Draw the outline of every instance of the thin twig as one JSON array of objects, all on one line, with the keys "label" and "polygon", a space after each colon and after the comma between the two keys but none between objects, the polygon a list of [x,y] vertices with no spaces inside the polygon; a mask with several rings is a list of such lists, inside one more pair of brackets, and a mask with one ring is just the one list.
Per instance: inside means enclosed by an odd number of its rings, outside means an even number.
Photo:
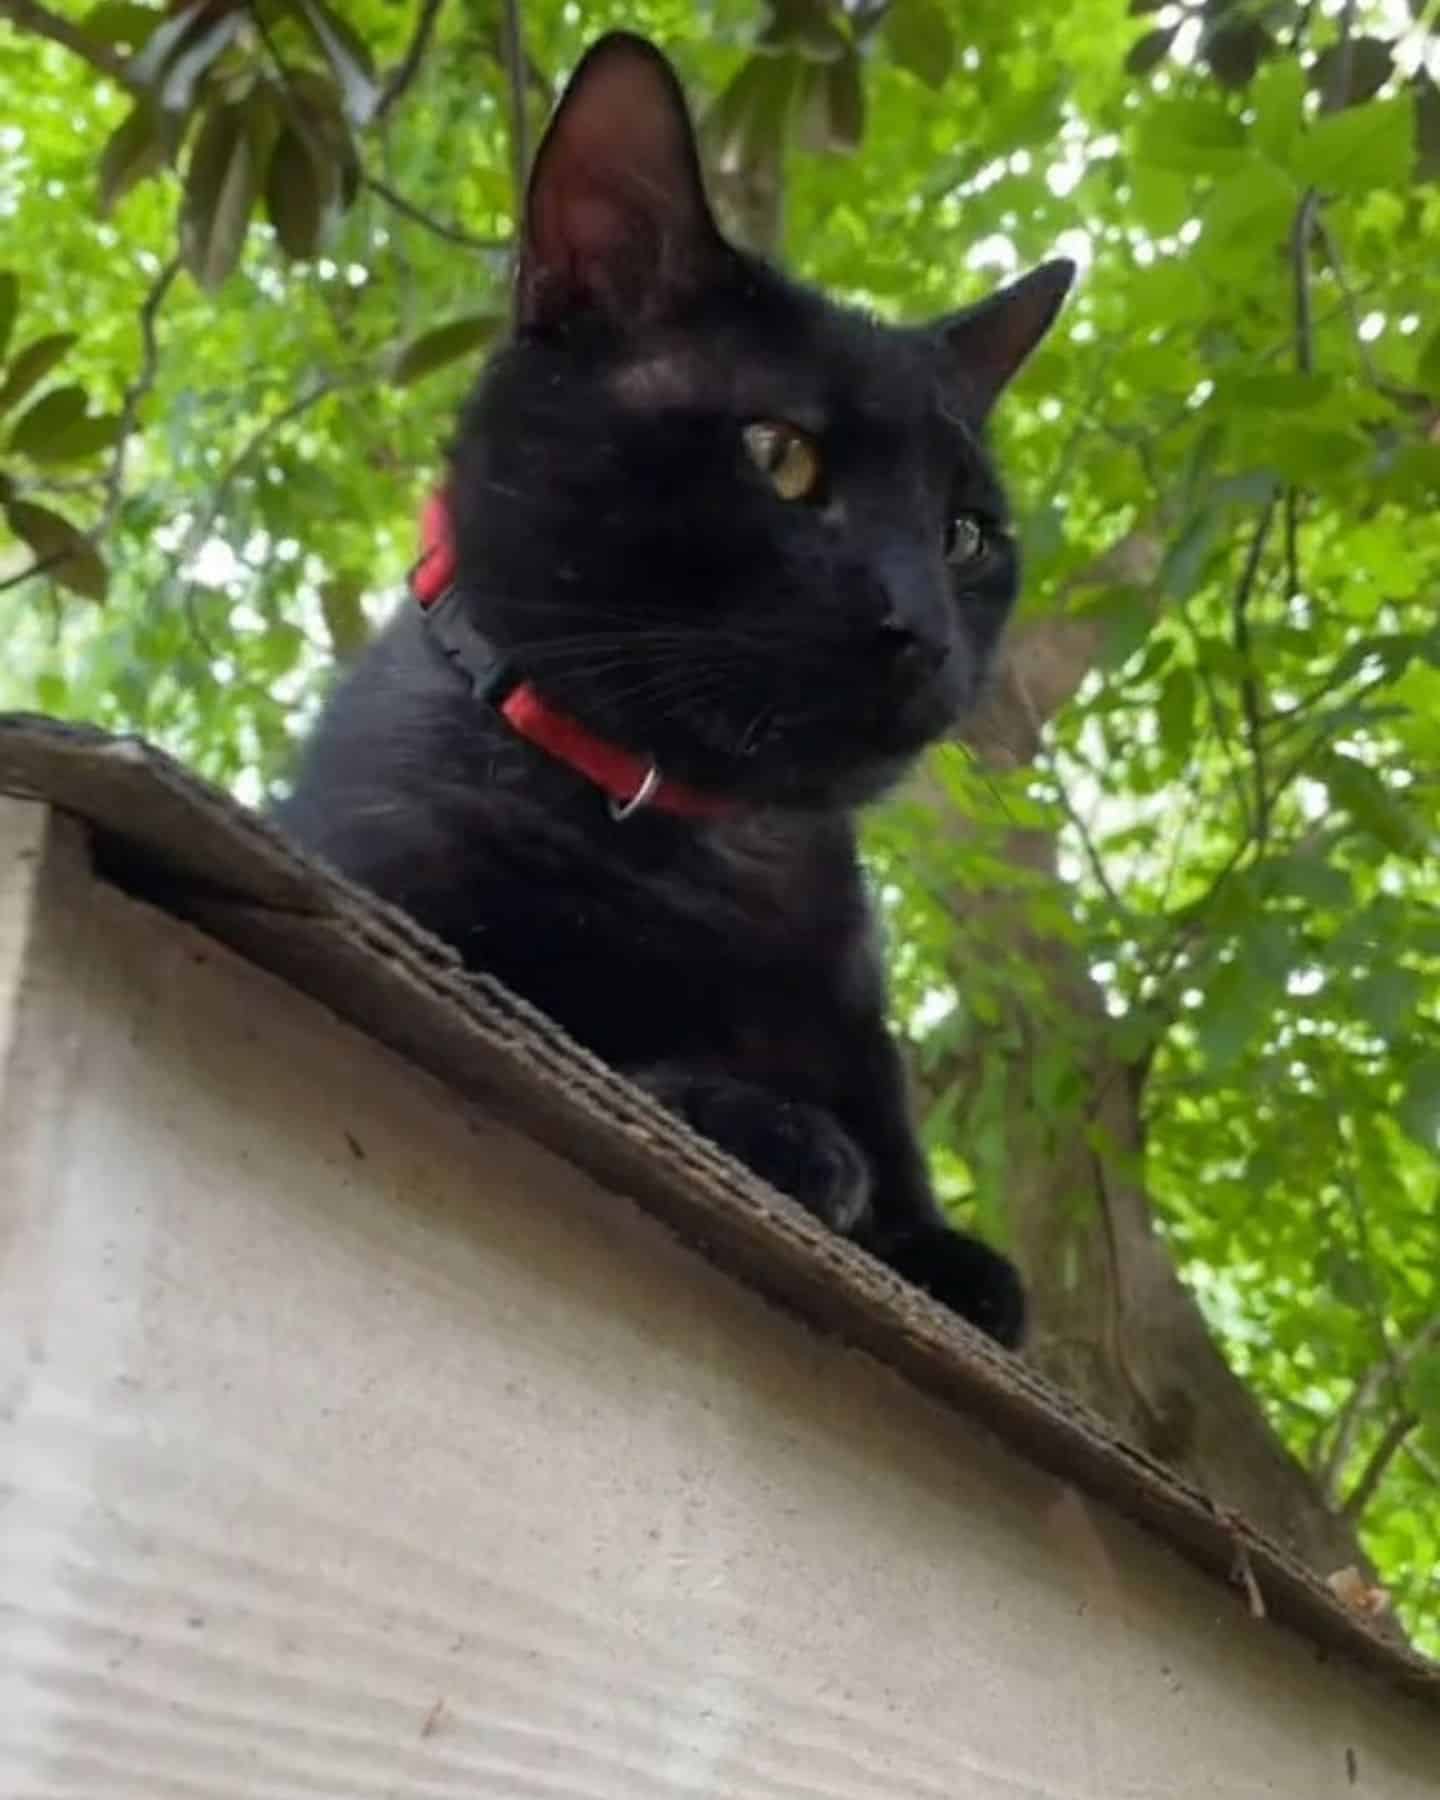
[{"label": "thin twig", "polygon": [[1343,306],[1354,337],[1357,354],[1370,384],[1384,391],[1386,384],[1367,343],[1360,333],[1361,317],[1358,294],[1351,283],[1335,239],[1323,214],[1317,210],[1314,222],[1314,232],[1341,293]]},{"label": "thin twig", "polygon": [[1248,842],[1252,827],[1250,816],[1250,797],[1241,767],[1233,748],[1224,709],[1216,682],[1203,654],[1204,638],[1196,622],[1188,600],[1178,602],[1178,613],[1188,632],[1195,651],[1194,665],[1216,740],[1223,753],[1228,778],[1235,792],[1239,813],[1244,826],[1243,842]]},{"label": "thin twig", "polygon": [[1332,70],[1325,100],[1337,110],[1343,106],[1348,93],[1353,65],[1353,41],[1352,32],[1356,9],[1356,0],[1345,0],[1340,17],[1336,59]]},{"label": "thin twig", "polygon": [[413,83],[429,50],[444,0],[422,0],[414,31],[403,58],[386,83],[375,108],[374,119],[376,123],[384,119]]},{"label": "thin twig", "polygon": [[[195,520],[174,560],[176,574],[199,552],[215,527],[234,483],[276,434],[298,419],[324,399],[362,377],[358,371],[349,376],[324,375],[308,391],[260,425],[231,460],[212,490],[205,511]],[[204,654],[213,661],[217,653],[200,624],[195,605],[196,579],[186,580],[179,599],[191,632]]]},{"label": "thin twig", "polygon": [[324,375],[304,393],[259,426],[229,463],[211,492],[209,504],[187,534],[186,542],[178,560],[185,561],[195,554],[211,532],[234,483],[276,434],[297,420],[323,400],[361,377],[356,373],[348,376]]},{"label": "thin twig", "polygon": [[12,589],[30,580],[46,573],[75,553],[74,549],[62,549],[37,558],[26,567],[12,575],[0,578],[0,594]]},{"label": "thin twig", "polygon": [[502,27],[503,52],[510,98],[511,153],[515,219],[522,217],[529,166],[529,153],[526,111],[526,62],[519,0],[504,0]]},{"label": "thin twig", "polygon": [[1054,758],[1049,757],[1045,764],[1067,818],[1079,837],[1094,878],[1108,900],[1120,914],[1128,916],[1129,910],[1109,878],[1099,851],[1083,818],[1071,799]]},{"label": "thin twig", "polygon": [[20,31],[45,38],[76,55],[99,73],[132,91],[136,85],[123,59],[108,45],[90,36],[81,26],[51,11],[36,0],[0,0],[0,18],[6,18]]},{"label": "thin twig", "polygon": [[1294,295],[1294,338],[1297,368],[1301,374],[1311,374],[1314,364],[1314,327],[1309,276],[1309,249],[1318,216],[1319,196],[1315,188],[1307,188],[1298,206],[1291,237],[1291,252]]},{"label": "thin twig", "polygon": [[1415,1444],[1407,1440],[1403,1445],[1405,1453],[1427,1479],[1440,1489],[1440,1464],[1432,1460],[1428,1453]]},{"label": "thin twig", "polygon": [[480,253],[491,254],[503,252],[509,248],[509,240],[504,238],[481,238],[433,217],[378,177],[365,172],[361,177],[362,185],[399,213],[442,239]]},{"label": "thin twig", "polygon": [[1341,1515],[1353,1521],[1362,1513],[1373,1497],[1391,1461],[1420,1422],[1417,1414],[1408,1412],[1395,1415],[1388,1423],[1371,1453],[1357,1481],[1340,1508]]},{"label": "thin twig", "polygon": [[[1294,300],[1294,337],[1296,368],[1303,375],[1311,374],[1314,364],[1314,324],[1310,282],[1309,258],[1310,244],[1319,218],[1319,196],[1314,188],[1307,188],[1298,206],[1291,237],[1291,254]],[[1284,502],[1285,554],[1287,600],[1300,592],[1301,575],[1299,560],[1299,492],[1293,483],[1286,487]]]},{"label": "thin twig", "polygon": [[121,505],[129,446],[138,426],[140,409],[153,387],[158,375],[159,355],[156,326],[159,311],[182,266],[178,254],[163,265],[147,293],[138,315],[142,346],[141,364],[134,379],[127,388],[122,403],[119,432],[105,485],[105,497],[100,519],[88,535],[94,541],[111,530]]},{"label": "thin twig", "polygon": [[1261,694],[1255,667],[1249,621],[1249,607],[1277,504],[1277,496],[1272,494],[1261,513],[1232,603],[1233,644],[1241,663],[1240,695],[1253,773],[1254,794],[1253,833],[1258,847],[1263,848],[1269,836],[1271,800],[1267,778]]}]

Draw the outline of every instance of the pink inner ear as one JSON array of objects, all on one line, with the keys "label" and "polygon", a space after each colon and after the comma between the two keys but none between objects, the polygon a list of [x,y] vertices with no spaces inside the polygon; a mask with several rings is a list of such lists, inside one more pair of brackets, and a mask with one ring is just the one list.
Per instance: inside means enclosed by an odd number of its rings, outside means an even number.
[{"label": "pink inner ear", "polygon": [[581,188],[562,201],[565,218],[563,236],[572,256],[579,262],[604,257],[625,233],[624,208],[609,194],[592,186]]},{"label": "pink inner ear", "polygon": [[529,191],[520,294],[521,315],[535,317],[587,296],[620,318],[631,320],[663,311],[681,289],[694,282],[718,238],[705,201],[691,129],[672,73],[658,55],[627,39],[601,45],[579,68],[537,156]]}]

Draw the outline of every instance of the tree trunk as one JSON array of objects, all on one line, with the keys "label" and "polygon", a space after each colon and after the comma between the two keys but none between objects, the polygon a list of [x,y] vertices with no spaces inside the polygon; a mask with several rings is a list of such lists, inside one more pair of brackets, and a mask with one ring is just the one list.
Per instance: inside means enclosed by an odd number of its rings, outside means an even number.
[{"label": "tree trunk", "polygon": [[[1007,1211],[1013,1248],[1033,1300],[1027,1360],[1146,1449],[1294,1551],[1323,1577],[1353,1565],[1371,1582],[1376,1578],[1350,1520],[1332,1512],[1314,1479],[1283,1445],[1247,1387],[1227,1366],[1159,1234],[1143,1183],[1144,1071],[1116,1060],[1100,996],[1073,946],[1027,932],[1014,906],[959,894],[951,905],[983,913],[984,939],[993,945],[999,932],[1013,949],[1044,970],[1045,990],[1073,1018],[1084,1097],[1067,1122],[1037,1116],[1023,1065],[1008,1086],[1017,1097],[1006,1119]],[[1098,649],[1095,627],[1063,616],[1040,623],[1014,636],[987,701],[965,735],[973,752],[990,766],[1012,768],[1035,759],[1044,723],[1079,687]],[[1158,546],[1138,531],[1119,543],[1086,579],[1152,578]],[[1016,832],[1007,847],[1014,862],[1055,878],[1056,842],[1050,835]],[[978,1081],[979,1066],[944,1071],[944,1080]],[[1022,1065],[1035,1048],[1032,1041],[1016,1053]],[[963,992],[966,970],[959,965],[954,976]]]}]

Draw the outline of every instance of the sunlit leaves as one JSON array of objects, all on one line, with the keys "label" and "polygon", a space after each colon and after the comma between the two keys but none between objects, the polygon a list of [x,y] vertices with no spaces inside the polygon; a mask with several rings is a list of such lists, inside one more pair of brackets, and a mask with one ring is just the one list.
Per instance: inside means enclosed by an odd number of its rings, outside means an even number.
[{"label": "sunlit leaves", "polygon": [[4,505],[4,517],[11,531],[32,551],[38,572],[46,574],[63,587],[84,598],[98,602],[105,597],[107,573],[103,559],[85,535],[59,513],[37,503],[11,497]]},{"label": "sunlit leaves", "polygon": [[345,115],[354,125],[361,126],[368,123],[374,113],[380,97],[380,88],[375,76],[373,61],[368,47],[342,17],[323,0],[293,0],[334,71],[342,94]]},{"label": "sunlit leaves", "polygon": [[896,62],[931,87],[938,88],[944,84],[953,69],[956,51],[954,34],[944,7],[935,0],[893,0],[886,11],[883,26],[887,45]]},{"label": "sunlit leaves", "polygon": [[168,125],[154,102],[144,99],[138,101],[110,136],[101,154],[98,176],[98,201],[100,214],[106,218],[133,187],[165,166],[173,152],[176,133],[173,124]]},{"label": "sunlit leaves", "polygon": [[464,356],[472,356],[490,342],[502,328],[503,320],[499,315],[488,313],[459,318],[435,327],[402,348],[395,357],[391,370],[391,380],[400,385],[407,385]]},{"label": "sunlit leaves", "polygon": [[1295,157],[1299,177],[1319,188],[1332,192],[1355,193],[1404,182],[1409,174],[1414,144],[1414,105],[1409,95],[1398,95],[1326,115],[1316,121],[1300,143]]},{"label": "sunlit leaves", "polygon": [[73,333],[46,333],[30,342],[16,352],[5,367],[0,382],[0,415],[17,405],[43,380],[78,341]]}]

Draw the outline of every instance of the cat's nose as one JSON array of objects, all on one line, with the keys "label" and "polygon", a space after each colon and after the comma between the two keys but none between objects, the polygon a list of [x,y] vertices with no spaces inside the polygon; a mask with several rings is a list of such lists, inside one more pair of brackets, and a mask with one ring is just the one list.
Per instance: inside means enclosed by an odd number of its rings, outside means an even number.
[{"label": "cat's nose", "polygon": [[937,672],[946,660],[948,653],[948,644],[892,614],[882,621],[876,635],[876,651],[894,674],[902,679],[921,679]]}]

